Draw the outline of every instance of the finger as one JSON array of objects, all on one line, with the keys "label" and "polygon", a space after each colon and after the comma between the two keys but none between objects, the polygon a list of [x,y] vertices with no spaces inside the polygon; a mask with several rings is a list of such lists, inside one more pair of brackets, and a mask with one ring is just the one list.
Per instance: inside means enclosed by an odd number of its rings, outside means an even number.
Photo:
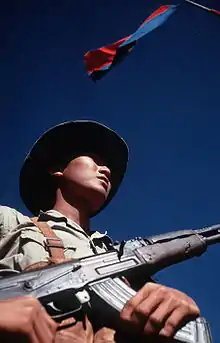
[{"label": "finger", "polygon": [[[167,296],[169,295],[166,290],[166,288],[161,286],[157,287],[151,287],[151,284],[147,291],[149,291],[148,295],[145,299],[144,296],[147,294],[146,289],[146,287],[144,291],[143,289],[142,297],[138,299],[141,302],[135,306],[130,314],[130,317],[127,317],[127,320],[134,323],[137,327],[138,325],[143,331],[147,320],[151,317],[152,313],[158,308],[165,302],[171,299],[171,298]],[[156,325],[157,323],[155,320],[154,324]]]},{"label": "finger", "polygon": [[43,306],[41,307],[42,315],[43,315],[48,326],[51,330],[51,331],[56,332],[58,325],[52,318],[48,313]]},{"label": "finger", "polygon": [[0,300],[0,305],[6,305],[15,306],[17,309],[20,304],[20,307],[29,307],[31,303],[32,304],[37,302],[37,300],[33,297],[28,295],[26,296],[19,296],[12,299],[6,299]]},{"label": "finger", "polygon": [[34,328],[31,333],[30,331],[30,342],[28,339],[28,343],[41,343],[41,341],[39,341],[35,331]]},{"label": "finger", "polygon": [[36,343],[41,343],[38,339],[38,338],[35,331],[34,323],[32,321],[32,324],[27,333],[25,334],[24,335],[26,339],[25,338],[24,342],[22,338],[21,342]]},{"label": "finger", "polygon": [[177,301],[174,300],[176,299],[167,299],[169,300],[160,303],[156,310],[152,312],[148,318],[143,330],[146,334],[155,334],[159,333],[164,326],[168,318],[177,306]]},{"label": "finger", "polygon": [[[150,321],[148,320],[151,319],[152,314],[161,306],[164,300],[163,295],[158,293],[156,290],[155,292],[151,293],[149,297],[141,302],[142,303],[138,304],[136,308],[134,308],[133,312],[131,315],[131,321],[137,325],[141,326],[143,330],[146,324],[146,321]],[[152,322],[156,325],[157,323],[160,324],[160,322],[156,320]]]},{"label": "finger", "polygon": [[187,309],[187,304],[184,309],[183,307],[175,309],[170,315],[166,321],[166,322],[164,326],[160,332],[160,336],[161,335],[168,337],[173,337],[176,332],[183,326],[188,322],[193,319],[195,319],[195,316],[192,315],[192,313],[189,309],[190,305],[189,304]]},{"label": "finger", "polygon": [[51,343],[54,341],[56,330],[56,323],[53,323],[53,321],[46,312],[44,308],[42,306],[41,308],[37,314],[36,318],[34,322],[34,327],[37,338],[39,343]]},{"label": "finger", "polygon": [[121,319],[125,320],[126,321],[130,321],[135,308],[145,299],[148,298],[153,291],[154,290],[151,286],[151,283],[148,283],[136,293],[136,295],[131,298],[125,305],[120,314]]}]

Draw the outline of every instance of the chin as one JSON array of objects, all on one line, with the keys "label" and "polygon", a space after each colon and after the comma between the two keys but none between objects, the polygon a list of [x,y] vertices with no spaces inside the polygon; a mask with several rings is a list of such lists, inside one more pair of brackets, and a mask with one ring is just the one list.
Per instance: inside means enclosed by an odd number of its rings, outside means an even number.
[{"label": "chin", "polygon": [[99,210],[105,202],[108,196],[108,192],[102,188],[102,192],[100,189],[93,189],[93,191],[91,195],[91,200],[90,202],[91,206],[91,210],[93,213]]}]

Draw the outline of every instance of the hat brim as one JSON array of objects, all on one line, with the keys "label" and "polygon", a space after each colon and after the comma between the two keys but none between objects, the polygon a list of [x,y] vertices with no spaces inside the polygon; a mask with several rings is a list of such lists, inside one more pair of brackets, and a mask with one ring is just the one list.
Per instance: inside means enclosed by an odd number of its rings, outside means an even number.
[{"label": "hat brim", "polygon": [[91,216],[95,216],[97,214],[107,206],[116,193],[126,171],[128,159],[128,147],[124,140],[116,133],[104,125],[94,121],[80,120],[62,123],[45,132],[37,141],[26,158],[20,173],[20,177],[19,181],[20,187],[20,195],[25,205],[34,215],[38,215],[41,210],[46,211],[52,209],[55,203],[56,190],[52,181],[49,170],[56,167],[75,156],[84,153],[94,153],[103,159],[111,171],[111,190],[105,202],[102,206],[96,213],[92,213]]}]

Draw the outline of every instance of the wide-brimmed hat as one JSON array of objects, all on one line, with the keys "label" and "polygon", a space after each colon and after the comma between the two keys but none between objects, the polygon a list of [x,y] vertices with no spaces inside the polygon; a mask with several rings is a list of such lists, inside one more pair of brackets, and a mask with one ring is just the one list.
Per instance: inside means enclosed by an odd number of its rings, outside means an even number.
[{"label": "wide-brimmed hat", "polygon": [[34,215],[38,215],[40,210],[45,211],[52,209],[55,203],[56,189],[52,178],[49,171],[53,170],[66,163],[67,164],[75,157],[87,153],[94,153],[104,160],[111,171],[111,178],[112,188],[104,204],[97,212],[92,214],[92,217],[106,207],[116,193],[125,173],[128,160],[128,147],[124,140],[115,132],[104,125],[94,121],[84,120],[76,120],[62,123],[46,131],[36,142],[27,156],[20,173],[20,194],[23,201],[26,206]]}]

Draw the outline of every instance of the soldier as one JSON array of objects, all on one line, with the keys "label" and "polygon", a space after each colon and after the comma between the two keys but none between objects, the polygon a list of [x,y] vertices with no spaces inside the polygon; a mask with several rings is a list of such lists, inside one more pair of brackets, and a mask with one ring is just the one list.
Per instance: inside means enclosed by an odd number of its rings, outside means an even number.
[{"label": "soldier", "polygon": [[[124,140],[112,130],[97,122],[80,120],[64,123],[56,126],[44,133],[34,145],[26,159],[20,173],[20,193],[25,205],[36,217],[30,218],[9,207],[1,206],[0,211],[0,265],[2,277],[10,272],[19,272],[39,268],[46,265],[61,262],[66,259],[79,258],[107,251],[113,245],[111,240],[106,234],[90,231],[90,218],[96,215],[106,207],[115,195],[124,176],[126,170],[128,158],[128,149]],[[153,334],[159,338],[163,336],[172,337],[180,326],[190,320],[199,316],[200,312],[194,301],[184,293],[152,282],[147,282],[125,306],[120,315],[123,323],[127,323],[143,336]],[[118,335],[115,331],[109,328],[102,328],[94,329],[86,316],[82,322],[78,321],[68,328],[58,330],[55,337],[55,342],[103,342],[128,341],[128,337]],[[75,322],[74,317],[61,323]]]}]

